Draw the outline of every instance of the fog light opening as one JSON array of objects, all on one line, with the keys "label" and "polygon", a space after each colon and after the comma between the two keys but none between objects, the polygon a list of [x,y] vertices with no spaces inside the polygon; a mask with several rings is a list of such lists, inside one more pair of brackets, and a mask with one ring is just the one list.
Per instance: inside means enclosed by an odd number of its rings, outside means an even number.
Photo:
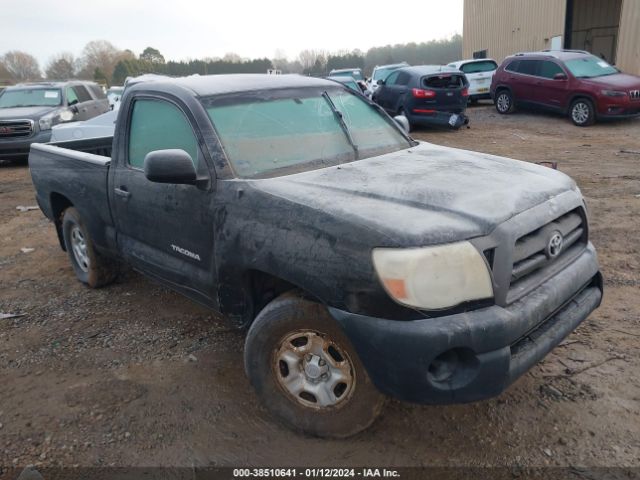
[{"label": "fog light opening", "polygon": [[457,348],[446,351],[435,358],[428,367],[427,376],[429,381],[435,386],[442,388],[460,388],[469,383],[474,379],[477,373],[479,363],[478,358],[474,352],[467,348]]}]

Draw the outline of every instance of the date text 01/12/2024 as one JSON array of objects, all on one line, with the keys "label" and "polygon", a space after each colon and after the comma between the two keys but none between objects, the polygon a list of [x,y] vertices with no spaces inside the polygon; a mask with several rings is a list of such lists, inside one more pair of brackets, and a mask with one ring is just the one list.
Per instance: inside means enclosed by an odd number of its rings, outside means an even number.
[{"label": "date text 01/12/2024", "polygon": [[381,468],[365,468],[357,469],[349,468],[345,469],[341,468],[308,468],[299,470],[294,468],[269,468],[257,469],[233,469],[233,478],[339,478],[400,478],[400,473],[396,470]]}]

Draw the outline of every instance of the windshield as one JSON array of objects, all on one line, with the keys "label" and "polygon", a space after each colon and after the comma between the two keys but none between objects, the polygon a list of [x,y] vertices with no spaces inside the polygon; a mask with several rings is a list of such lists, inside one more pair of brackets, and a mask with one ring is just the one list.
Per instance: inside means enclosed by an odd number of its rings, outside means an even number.
[{"label": "windshield", "polygon": [[356,69],[354,70],[335,71],[330,73],[330,77],[331,76],[352,77],[357,80],[363,80],[363,76],[361,71],[360,69]]},{"label": "windshield", "polygon": [[402,66],[391,66],[393,67],[380,68],[376,69],[373,73],[372,77],[373,83],[377,83],[378,80],[385,80],[390,73],[400,68],[402,68]]},{"label": "windshield", "polygon": [[577,78],[593,78],[608,75],[616,74],[619,71],[614,67],[610,65],[605,61],[593,56],[588,56],[588,57],[569,60],[565,62],[566,66],[573,75]]},{"label": "windshield", "polygon": [[0,108],[32,107],[33,106],[57,106],[61,105],[61,91],[58,89],[32,88],[25,88],[23,89],[8,89],[0,94]]},{"label": "windshield", "polygon": [[248,94],[205,100],[205,107],[217,131],[226,154],[237,175],[244,178],[260,178],[316,169],[405,149],[411,146],[407,138],[403,136],[388,117],[382,115],[375,107],[359,96],[341,88],[315,89],[271,91],[268,98],[257,98]]},{"label": "windshield", "polygon": [[491,60],[486,61],[468,63],[461,66],[460,70],[467,74],[495,71],[498,67],[497,63]]}]

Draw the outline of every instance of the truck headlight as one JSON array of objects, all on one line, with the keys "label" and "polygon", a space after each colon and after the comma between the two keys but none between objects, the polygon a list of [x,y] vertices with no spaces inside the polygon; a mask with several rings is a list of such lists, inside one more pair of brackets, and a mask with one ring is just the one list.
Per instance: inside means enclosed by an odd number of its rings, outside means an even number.
[{"label": "truck headlight", "polygon": [[396,301],[407,306],[428,310],[435,310],[454,307],[468,301],[494,298],[491,276],[488,267],[482,255],[468,241],[445,245],[408,249],[377,248],[373,250],[373,262],[377,273],[387,293]]},{"label": "truck headlight", "polygon": [[42,117],[39,121],[40,130],[49,130],[55,125],[66,122],[72,121],[74,118],[74,114],[71,110],[67,108],[63,108],[52,112]]}]

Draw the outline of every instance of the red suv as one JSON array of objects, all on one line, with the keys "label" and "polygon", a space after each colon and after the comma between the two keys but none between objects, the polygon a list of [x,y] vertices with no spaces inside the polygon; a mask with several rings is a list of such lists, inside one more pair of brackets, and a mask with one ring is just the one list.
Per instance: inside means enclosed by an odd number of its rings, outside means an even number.
[{"label": "red suv", "polygon": [[495,74],[491,88],[491,95],[499,114],[509,114],[517,107],[541,108],[568,115],[576,126],[588,126],[599,120],[610,118],[626,118],[640,116],[640,77],[623,73],[599,58],[582,51],[545,51],[541,52],[519,54],[506,58]]}]

